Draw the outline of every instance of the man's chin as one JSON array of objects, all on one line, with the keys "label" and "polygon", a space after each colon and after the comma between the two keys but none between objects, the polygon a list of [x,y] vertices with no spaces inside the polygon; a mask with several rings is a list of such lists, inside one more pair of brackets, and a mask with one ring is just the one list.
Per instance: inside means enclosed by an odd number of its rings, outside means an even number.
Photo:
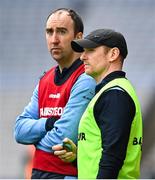
[{"label": "man's chin", "polygon": [[52,58],[57,61],[59,61],[61,58],[60,54],[57,54],[53,53],[55,54],[51,53]]},{"label": "man's chin", "polygon": [[87,75],[91,75],[91,73],[89,71],[85,70],[85,72]]}]

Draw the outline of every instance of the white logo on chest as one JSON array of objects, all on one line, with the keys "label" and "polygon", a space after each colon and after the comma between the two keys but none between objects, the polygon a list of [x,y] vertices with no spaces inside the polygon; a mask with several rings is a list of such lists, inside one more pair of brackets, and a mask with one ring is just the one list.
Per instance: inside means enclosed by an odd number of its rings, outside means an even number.
[{"label": "white logo on chest", "polygon": [[50,93],[49,98],[57,99],[60,98],[60,93],[56,93],[58,94],[51,94]]}]

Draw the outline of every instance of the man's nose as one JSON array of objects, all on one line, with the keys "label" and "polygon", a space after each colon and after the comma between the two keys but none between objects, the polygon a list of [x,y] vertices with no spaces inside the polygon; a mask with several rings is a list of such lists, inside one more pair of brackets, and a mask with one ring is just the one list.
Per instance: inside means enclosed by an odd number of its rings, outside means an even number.
[{"label": "man's nose", "polygon": [[51,37],[51,42],[54,43],[58,43],[59,41],[59,39],[57,33],[54,32]]},{"label": "man's nose", "polygon": [[83,52],[82,53],[80,57],[80,58],[83,62],[86,58],[86,54],[85,51]]}]

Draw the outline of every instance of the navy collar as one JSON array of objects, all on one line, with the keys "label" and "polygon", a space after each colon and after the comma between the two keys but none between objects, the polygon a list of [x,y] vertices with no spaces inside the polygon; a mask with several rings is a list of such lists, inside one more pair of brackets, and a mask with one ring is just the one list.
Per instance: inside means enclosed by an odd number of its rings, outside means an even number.
[{"label": "navy collar", "polygon": [[96,93],[104,86],[109,82],[117,78],[126,78],[126,73],[123,71],[115,71],[111,73],[106,76],[96,87],[95,91]]},{"label": "navy collar", "polygon": [[78,59],[74,62],[73,63],[69,68],[64,68],[62,71],[61,73],[58,65],[55,69],[55,75],[54,80],[55,84],[60,85],[64,83],[70,76],[83,62],[79,59]]}]

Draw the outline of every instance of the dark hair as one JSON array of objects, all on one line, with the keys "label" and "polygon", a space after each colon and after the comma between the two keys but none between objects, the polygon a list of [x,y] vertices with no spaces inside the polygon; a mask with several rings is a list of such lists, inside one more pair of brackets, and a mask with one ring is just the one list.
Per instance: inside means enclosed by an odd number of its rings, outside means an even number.
[{"label": "dark hair", "polygon": [[79,15],[80,14],[77,14],[74,10],[66,8],[59,8],[55,10],[48,15],[47,20],[48,20],[51,15],[58,11],[65,11],[69,13],[69,17],[70,15],[74,23],[74,31],[76,35],[78,32],[82,32],[83,34],[84,28],[84,27],[82,19]]}]

